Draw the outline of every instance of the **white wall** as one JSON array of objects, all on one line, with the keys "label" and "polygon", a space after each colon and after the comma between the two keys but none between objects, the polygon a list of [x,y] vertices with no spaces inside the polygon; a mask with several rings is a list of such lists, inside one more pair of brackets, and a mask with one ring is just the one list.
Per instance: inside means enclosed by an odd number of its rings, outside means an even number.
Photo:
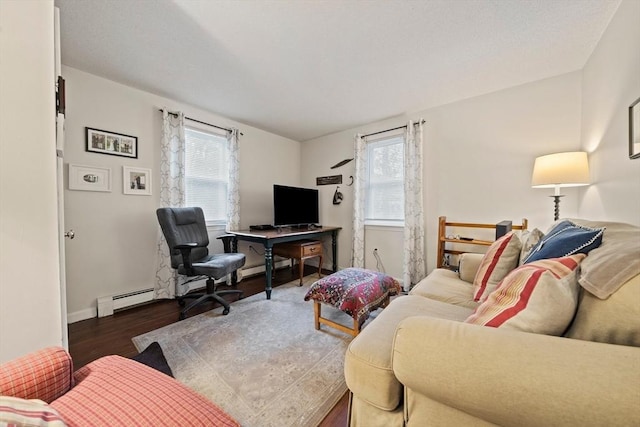
[{"label": "white wall", "polygon": [[57,216],[54,96],[54,54],[53,1],[30,2],[0,1],[0,260],[0,362],[51,345],[62,345]]},{"label": "white wall", "polygon": [[[402,125],[409,119],[425,118],[425,213],[428,271],[435,267],[435,258],[438,216],[443,215],[454,221],[496,222],[502,219],[517,221],[527,217],[531,227],[544,229],[551,223],[553,206],[549,190],[529,188],[534,157],[560,151],[584,149],[590,153],[592,184],[584,189],[562,189],[561,216],[611,220],[640,224],[640,160],[628,160],[628,106],[640,96],[640,2],[624,0],[583,70],[379,122],[305,142],[302,150],[303,182],[311,186],[317,176],[342,173],[346,180],[353,171],[353,163],[334,171],[328,167],[343,158],[353,157],[353,137],[356,132],[367,133]],[[339,266],[350,266],[352,193],[351,187],[340,186],[346,198],[340,206],[324,206],[325,224],[341,226]],[[376,268],[371,251],[377,247],[388,272],[400,278],[402,256],[396,239],[389,238],[391,232],[372,228],[367,231],[366,265],[370,268]],[[321,188],[327,198],[336,188]]]},{"label": "white wall", "polygon": [[[553,220],[553,203],[550,190],[532,189],[530,185],[532,168],[535,157],[552,152],[580,149],[581,72],[568,74],[461,101],[420,112],[379,122],[304,142],[302,146],[302,182],[307,185],[315,185],[315,177],[341,173],[346,183],[353,172],[353,162],[333,171],[329,167],[342,159],[353,157],[353,137],[356,132],[365,134],[405,124],[409,119],[426,119],[424,137],[424,193],[428,272],[435,266],[435,258],[438,216],[443,215],[454,221],[495,223],[508,218],[518,224],[523,217],[529,219],[531,227],[546,228]],[[339,267],[350,266],[353,195],[352,187],[341,185],[345,199],[341,205],[322,204],[323,224],[344,227],[339,236]],[[380,231],[369,229],[365,238],[369,243],[374,242],[388,273],[401,278],[402,251],[398,250],[398,238],[376,235]],[[577,216],[578,194],[577,189],[566,189],[561,205],[561,216]],[[330,202],[335,186],[318,187]],[[374,247],[367,247],[367,267],[376,268],[371,253]]]},{"label": "white wall", "polygon": [[621,4],[600,41],[583,70],[582,129],[582,148],[590,153],[590,165],[593,184],[584,190],[580,206],[580,216],[588,218],[613,220],[640,225],[640,159],[628,159],[628,106],[640,97],[640,2],[636,0],[625,0]]},{"label": "white wall", "polygon": [[[300,178],[300,143],[216,115],[173,100],[135,89],[68,67],[63,67],[63,74],[67,81],[67,107],[65,163],[109,167],[112,172],[112,193],[69,191],[65,181],[65,225],[76,232],[76,239],[67,242],[67,293],[69,321],[95,316],[97,298],[154,287],[156,240],[159,231],[155,211],[159,204],[159,174],[161,115],[158,109],[165,106],[172,110],[182,110],[190,117],[224,127],[238,127],[244,134],[240,140],[240,162],[241,226],[246,229],[251,224],[272,223],[272,184],[277,183],[298,185]],[[138,137],[138,159],[85,152],[85,126]],[[152,196],[123,195],[122,165],[150,168],[153,173]],[[248,255],[247,266],[263,264],[263,257],[251,252],[245,242],[240,242],[240,251]]]}]

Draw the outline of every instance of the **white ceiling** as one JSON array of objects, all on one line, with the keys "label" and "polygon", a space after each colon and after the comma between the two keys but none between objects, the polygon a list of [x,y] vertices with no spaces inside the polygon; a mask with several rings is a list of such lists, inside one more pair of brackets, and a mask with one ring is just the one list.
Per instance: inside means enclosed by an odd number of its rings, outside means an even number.
[{"label": "white ceiling", "polygon": [[576,70],[583,68],[621,0],[341,0],[54,0],[61,11],[62,60],[65,65],[202,108],[235,120],[299,141],[303,141],[353,127]]}]

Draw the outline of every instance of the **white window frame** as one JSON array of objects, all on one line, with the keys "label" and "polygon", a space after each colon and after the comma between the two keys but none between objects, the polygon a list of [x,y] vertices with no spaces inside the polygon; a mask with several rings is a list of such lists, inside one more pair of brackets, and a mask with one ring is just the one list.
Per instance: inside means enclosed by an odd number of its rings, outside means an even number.
[{"label": "white window frame", "polygon": [[365,219],[364,223],[367,227],[372,226],[393,227],[404,228],[404,211],[403,214],[403,218],[395,220],[374,218],[369,211],[370,192],[372,187],[370,177],[370,172],[372,169],[372,153],[375,148],[391,145],[400,145],[403,150],[402,164],[403,172],[402,185],[403,183],[402,196],[404,202],[404,134],[395,134],[368,141],[365,148],[366,156],[365,212]]},{"label": "white window frame", "polygon": [[[187,141],[189,132],[197,132],[202,134],[209,135],[217,139],[216,143],[224,144],[227,155],[229,155],[227,143],[226,134],[205,129],[195,126],[185,126],[185,199],[185,203],[189,206],[188,193],[188,187],[187,183],[188,177],[187,151],[189,147]],[[207,227],[210,231],[212,230],[225,229],[225,227],[228,222],[228,218],[222,219],[210,219],[206,217],[206,209],[205,212],[205,222]],[[227,193],[224,198],[225,202],[228,198],[229,180],[229,175],[227,169],[226,184]],[[224,162],[227,166],[229,163],[228,158]],[[221,182],[224,180],[221,179],[216,182]]]}]

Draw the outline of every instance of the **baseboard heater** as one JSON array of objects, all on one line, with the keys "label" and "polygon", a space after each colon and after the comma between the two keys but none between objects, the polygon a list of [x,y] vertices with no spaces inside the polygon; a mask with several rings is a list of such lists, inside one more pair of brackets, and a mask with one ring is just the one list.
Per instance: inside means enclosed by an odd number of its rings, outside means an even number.
[{"label": "baseboard heater", "polygon": [[[98,317],[104,317],[112,315],[116,311],[132,307],[144,303],[149,302],[153,300],[154,289],[151,288],[113,296],[103,297],[97,299],[97,307]],[[264,265],[253,267],[242,269],[242,277],[248,277],[260,274],[264,274],[265,270]],[[278,268],[286,267],[288,265],[287,261],[276,261],[274,267]]]},{"label": "baseboard heater", "polygon": [[97,302],[98,308],[98,317],[104,317],[112,315],[117,310],[128,308],[144,303],[152,301],[153,299],[154,290],[152,288],[119,295],[98,298]]}]

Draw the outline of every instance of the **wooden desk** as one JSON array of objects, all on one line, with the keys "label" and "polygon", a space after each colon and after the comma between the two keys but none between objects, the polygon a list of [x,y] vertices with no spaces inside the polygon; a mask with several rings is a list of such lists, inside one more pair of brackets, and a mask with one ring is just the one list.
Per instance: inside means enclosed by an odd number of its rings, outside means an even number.
[{"label": "wooden desk", "polygon": [[244,230],[230,231],[229,233],[235,236],[232,241],[232,251],[237,252],[237,240],[253,242],[263,244],[265,251],[265,258],[266,280],[265,290],[267,299],[271,298],[272,284],[273,254],[273,247],[275,244],[309,239],[317,239],[323,236],[331,235],[332,239],[332,270],[337,272],[337,234],[341,227],[325,227],[310,229],[305,229],[289,228],[285,227],[272,230]]}]

